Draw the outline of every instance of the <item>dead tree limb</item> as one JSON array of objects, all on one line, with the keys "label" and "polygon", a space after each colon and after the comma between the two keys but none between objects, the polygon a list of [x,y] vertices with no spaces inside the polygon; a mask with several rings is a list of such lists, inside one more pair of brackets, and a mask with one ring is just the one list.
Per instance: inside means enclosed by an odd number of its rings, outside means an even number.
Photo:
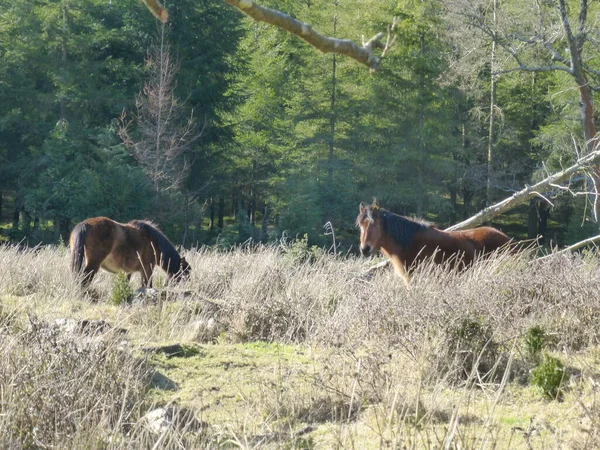
[{"label": "dead tree limb", "polygon": [[[359,45],[351,40],[327,37],[317,32],[308,24],[293,18],[283,12],[258,5],[252,0],[222,0],[226,3],[236,8],[256,21],[261,21],[277,27],[301,38],[317,49],[324,53],[334,53],[347,56],[367,66],[372,73],[377,70],[382,59],[393,44],[396,38],[395,29],[398,23],[398,19],[394,18],[393,23],[388,27],[387,34],[383,32],[378,33],[370,39]],[[142,0],[155,17],[164,22],[168,19],[168,14],[156,0]],[[375,55],[375,49],[381,49],[381,55]]]},{"label": "dead tree limb", "polygon": [[600,240],[600,235],[596,235],[596,236],[585,239],[574,244],[559,251],[551,253],[545,256],[535,259],[538,261],[544,260],[555,256],[561,254],[569,252],[586,246],[590,244],[594,244]]},{"label": "dead tree limb", "polygon": [[[386,35],[382,31],[367,41],[359,45],[350,40],[333,38],[324,36],[316,31],[308,24],[293,18],[279,11],[258,5],[252,0],[222,0],[226,3],[238,9],[256,21],[263,21],[298,36],[323,53],[334,53],[347,56],[369,67],[372,72],[376,71],[382,58],[395,40],[395,36],[391,37],[393,34],[398,21],[395,17],[393,23],[389,28],[386,43],[381,42]],[[381,57],[377,57],[374,52],[375,49],[382,49]]]},{"label": "dead tree limb", "polygon": [[[483,210],[466,220],[445,229],[445,231],[452,231],[473,228],[523,203],[534,196],[545,198],[541,193],[550,188],[554,188],[556,184],[564,181],[577,173],[589,168],[588,166],[599,161],[600,161],[600,149],[592,152],[578,160],[575,164],[557,173],[551,175],[543,180],[516,193],[510,197]],[[363,275],[368,275],[375,271],[388,266],[390,261],[384,261],[366,270]],[[596,236],[568,248],[563,251],[568,251],[575,248],[579,248],[578,244],[585,245],[600,238]]]},{"label": "dead tree limb", "polygon": [[553,186],[552,185],[562,182],[577,173],[587,168],[588,164],[597,163],[600,159],[600,150],[596,150],[581,158],[573,165],[557,173],[551,175],[543,180],[516,193],[510,197],[500,202],[486,208],[470,218],[446,229],[448,231],[467,229],[475,227],[523,203],[534,196],[542,196],[541,193]]}]

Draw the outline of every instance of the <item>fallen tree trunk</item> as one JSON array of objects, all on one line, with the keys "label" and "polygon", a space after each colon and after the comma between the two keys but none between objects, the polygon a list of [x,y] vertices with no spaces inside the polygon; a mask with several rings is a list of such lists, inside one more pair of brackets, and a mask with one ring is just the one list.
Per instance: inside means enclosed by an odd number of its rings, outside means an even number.
[{"label": "fallen tree trunk", "polygon": [[600,241],[600,235],[596,235],[596,236],[585,239],[565,248],[561,250],[536,259],[536,261],[544,260],[553,257],[557,255],[563,254],[586,246],[590,244],[595,244],[595,242]]},{"label": "fallen tree trunk", "polygon": [[528,186],[524,189],[514,194],[510,197],[500,202],[490,206],[479,212],[470,218],[446,229],[448,231],[467,229],[475,227],[523,203],[532,197],[537,196],[544,197],[540,194],[554,185],[560,183],[586,168],[588,164],[596,162],[600,160],[600,150],[596,150],[581,158],[573,165],[563,170],[548,177],[532,186]]}]

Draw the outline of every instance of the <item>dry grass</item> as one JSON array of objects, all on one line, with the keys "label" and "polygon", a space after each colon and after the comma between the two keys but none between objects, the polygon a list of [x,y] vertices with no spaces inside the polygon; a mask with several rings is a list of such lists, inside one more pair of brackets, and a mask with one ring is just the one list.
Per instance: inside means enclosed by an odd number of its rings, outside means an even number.
[{"label": "dry grass", "polygon": [[[359,259],[313,254],[308,250],[282,252],[279,248],[218,252],[206,249],[185,254],[194,269],[189,282],[168,287],[156,303],[118,306],[109,303],[115,276],[103,273],[94,281],[92,293],[81,293],[68,272],[68,251],[54,246],[34,251],[0,246],[0,448],[191,448],[224,447],[263,448],[598,448],[600,444],[600,401],[596,398],[600,376],[600,295],[600,259],[596,254],[560,256],[538,263],[523,257],[499,255],[457,275],[430,264],[416,270],[409,290],[387,269],[368,279],[361,275],[369,262]],[[570,376],[562,401],[547,400],[528,383],[529,372],[540,360],[525,343],[528,333],[534,326],[544,330],[543,350],[563,360]],[[156,435],[139,418],[156,403],[191,409],[179,426]],[[115,330],[103,334],[67,333],[54,323],[60,318],[104,320],[127,334],[121,335]],[[167,343],[184,343],[187,354],[173,358],[143,353],[142,348]]]}]

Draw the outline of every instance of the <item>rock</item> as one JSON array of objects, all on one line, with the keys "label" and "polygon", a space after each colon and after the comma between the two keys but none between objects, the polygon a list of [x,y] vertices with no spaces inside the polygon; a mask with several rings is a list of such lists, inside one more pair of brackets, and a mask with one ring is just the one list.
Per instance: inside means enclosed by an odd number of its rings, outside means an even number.
[{"label": "rock", "polygon": [[148,412],[140,419],[145,426],[151,431],[157,434],[162,434],[170,430],[183,430],[197,432],[202,431],[208,427],[208,424],[198,421],[190,409],[175,407],[160,407]]},{"label": "rock", "polygon": [[146,347],[141,350],[147,353],[164,353],[167,357],[182,356],[185,354],[185,349],[179,344],[173,344],[171,345],[160,346],[150,347]]},{"label": "rock", "polygon": [[131,304],[135,305],[138,304],[157,304],[159,300],[161,292],[158,289],[142,287],[135,291],[132,298]]},{"label": "rock", "polygon": [[70,334],[81,334],[90,336],[94,336],[106,333],[110,331],[115,331],[116,333],[123,334],[127,332],[127,330],[120,328],[115,328],[107,322],[103,320],[91,320],[87,319],[79,320],[65,318],[55,319],[54,326],[55,327],[62,332]]},{"label": "rock", "polygon": [[170,409],[162,408],[158,408],[149,412],[143,416],[142,420],[144,420],[146,425],[149,430],[157,434],[161,434],[167,431],[171,427],[173,423],[172,418],[172,413]]}]

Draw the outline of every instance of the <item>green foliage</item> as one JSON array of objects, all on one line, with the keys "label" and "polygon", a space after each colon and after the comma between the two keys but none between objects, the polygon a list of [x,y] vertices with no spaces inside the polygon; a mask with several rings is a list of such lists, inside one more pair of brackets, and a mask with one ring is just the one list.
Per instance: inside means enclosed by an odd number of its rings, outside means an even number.
[{"label": "green foliage", "polygon": [[561,360],[548,354],[544,354],[542,362],[530,372],[530,384],[538,388],[544,396],[554,400],[560,400],[564,394],[565,386],[569,378],[569,375]]},{"label": "green foliage", "polygon": [[133,290],[130,284],[129,280],[127,276],[124,272],[120,272],[115,275],[113,283],[110,302],[114,305],[118,306],[129,303],[131,301],[133,294]]},{"label": "green foliage", "polygon": [[[170,238],[226,246],[264,238],[266,228],[271,238],[309,234],[312,243],[327,245],[322,226],[330,221],[344,250],[357,241],[353,224],[358,202],[377,197],[385,207],[401,214],[428,216],[441,227],[479,210],[485,198],[490,77],[489,40],[459,23],[438,0],[385,2],[364,0],[306,2],[270,1],[264,3],[311,24],[320,33],[356,41],[383,30],[393,16],[399,16],[398,37],[375,76],[351,58],[320,53],[305,42],[271,25],[249,21],[223,2],[185,0],[169,5],[170,23],[166,38],[179,62],[174,91],[187,118],[192,112],[203,135],[185,150],[185,167],[191,169],[184,185],[157,194],[146,174],[120,143],[115,124],[123,110],[134,112],[136,97],[152,72],[144,59],[156,33],[155,19],[138,3],[89,0],[74,3],[15,0],[0,11],[0,191],[10,194],[10,209],[32,220],[22,220],[5,234],[12,240],[51,241],[67,236],[73,224],[86,217],[105,215],[122,221],[143,217],[157,221]],[[498,125],[495,131],[494,180],[497,198],[545,174],[541,161],[552,171],[574,159],[572,137],[580,133],[578,121],[563,120],[579,112],[570,74],[514,72],[497,77]],[[561,225],[569,224],[565,239],[568,243],[591,234],[589,223],[580,229],[581,203],[575,205],[577,214],[560,215]],[[202,208],[206,200],[223,200],[221,210],[214,211],[210,233],[200,227],[208,223]],[[176,170],[168,156],[158,174]],[[511,6],[503,5],[501,14],[514,13]],[[132,125],[132,137],[145,131]],[[46,227],[30,227],[36,220]],[[173,136],[171,128],[161,136]]]},{"label": "green foliage", "polygon": [[315,245],[309,246],[308,234],[303,234],[305,235],[301,238],[293,240],[290,244],[284,243],[283,246],[283,250],[286,258],[293,264],[300,264],[306,262],[313,262],[324,256],[324,250]]},{"label": "green foliage", "polygon": [[525,347],[526,351],[530,357],[534,358],[538,358],[542,351],[546,345],[547,339],[545,330],[540,326],[536,325],[528,329],[525,340]]}]

